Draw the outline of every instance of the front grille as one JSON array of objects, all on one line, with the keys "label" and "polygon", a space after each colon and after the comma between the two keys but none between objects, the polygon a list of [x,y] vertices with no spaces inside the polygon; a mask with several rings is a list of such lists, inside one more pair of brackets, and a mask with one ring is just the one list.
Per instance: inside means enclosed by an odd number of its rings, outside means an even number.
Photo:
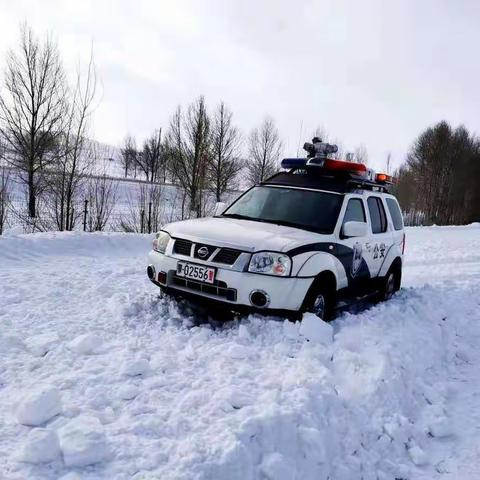
[{"label": "front grille", "polygon": [[194,257],[199,259],[206,260],[210,258],[210,257],[216,249],[217,247],[212,246],[198,243],[195,246],[194,253]]},{"label": "front grille", "polygon": [[213,284],[208,284],[194,280],[178,277],[172,270],[170,278],[171,285],[182,287],[192,291],[204,293],[231,301],[236,301],[237,293],[236,289],[228,288],[226,283],[222,281],[217,281]]},{"label": "front grille", "polygon": [[[233,265],[242,253],[242,251],[228,248],[220,248],[217,253],[211,261],[228,265]],[[210,258],[218,247],[195,242],[193,257],[199,259],[206,261],[210,259]],[[175,239],[173,250],[173,254],[178,254],[190,257],[193,241],[182,239]],[[200,254],[206,250],[208,251],[203,255]]]},{"label": "front grille", "polygon": [[179,254],[187,256],[190,256],[191,252],[191,250],[192,242],[188,240],[178,239],[176,239],[174,245],[173,252]]},{"label": "front grille", "polygon": [[241,251],[226,248],[222,248],[216,255],[213,260],[214,262],[227,264],[230,265],[234,264],[236,260],[237,260],[241,253]]}]

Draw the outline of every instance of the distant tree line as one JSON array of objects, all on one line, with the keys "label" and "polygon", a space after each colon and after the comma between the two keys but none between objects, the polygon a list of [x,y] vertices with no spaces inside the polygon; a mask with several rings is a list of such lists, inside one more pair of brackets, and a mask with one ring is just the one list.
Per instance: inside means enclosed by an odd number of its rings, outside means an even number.
[{"label": "distant tree line", "polygon": [[480,220],[480,139],[471,133],[463,126],[454,128],[445,121],[441,121],[420,134],[411,147],[404,164],[396,173],[398,180],[395,190],[408,222],[414,224],[437,224],[442,225],[465,224]]},{"label": "distant tree line", "polygon": [[[93,53],[87,65],[78,70],[73,81],[69,81],[63,69],[58,47],[51,39],[39,40],[28,27],[23,26],[18,46],[7,53],[0,93],[0,235],[8,222],[8,216],[13,214],[27,231],[55,229],[72,230],[81,226],[86,230],[102,230],[113,224],[111,218],[118,202],[118,183],[99,170],[99,163],[107,154],[93,139],[89,122],[97,103],[97,80]],[[128,135],[120,149],[120,159],[124,177],[144,182],[134,193],[127,192],[128,205],[113,227],[128,231],[147,232],[158,229],[166,217],[172,219],[198,217],[211,211],[212,202],[228,200],[229,192],[263,181],[278,170],[283,144],[274,120],[268,116],[255,128],[245,135],[235,124],[233,113],[223,100],[213,109],[208,108],[204,97],[200,96],[188,105],[176,108],[166,126],[157,128],[139,146],[134,136]],[[408,223],[462,224],[480,220],[480,140],[462,126],[454,128],[444,121],[425,130],[414,142],[403,166],[397,171],[398,181],[395,188]],[[329,138],[323,127],[311,133],[340,146],[336,157],[366,163],[369,157],[364,145],[347,154],[339,141]],[[12,183],[21,181],[26,195],[24,208],[12,203]],[[164,192],[167,185],[175,185],[175,194]]]},{"label": "distant tree line", "polygon": [[[83,223],[85,229],[104,229],[111,214],[117,195],[116,189],[105,173],[98,173],[98,163],[105,154],[91,138],[90,119],[97,102],[97,80],[93,54],[83,71],[79,70],[72,83],[65,74],[57,45],[48,37],[43,41],[36,37],[30,28],[25,25],[21,28],[19,45],[7,53],[0,92],[0,234],[4,228],[9,212],[29,231],[54,229],[71,231]],[[238,187],[244,178],[252,182],[262,181],[278,168],[282,144],[274,121],[268,118],[246,138],[234,124],[232,112],[223,101],[210,113],[202,96],[183,109],[180,105],[171,117],[167,128],[157,128],[138,148],[135,137],[127,136],[120,151],[124,175],[146,181],[148,185],[139,189],[137,198],[129,197],[131,216],[141,220],[133,222],[121,221],[119,227],[140,232],[159,222],[161,214],[156,206],[162,199],[161,184],[174,183],[181,191],[181,218],[206,214],[207,198],[222,200],[228,190]],[[12,181],[20,182],[26,195],[24,209],[11,202]],[[252,158],[247,163],[243,153],[247,149]],[[92,181],[92,176],[101,178]]]},{"label": "distant tree line", "polygon": [[[125,177],[142,177],[153,183],[170,182],[179,185],[185,193],[182,210],[185,216],[200,216],[205,213],[204,204],[206,195],[213,195],[217,202],[222,201],[226,192],[237,187],[242,183],[253,184],[264,180],[279,169],[279,162],[283,147],[278,130],[273,120],[269,116],[245,138],[233,121],[233,113],[222,100],[211,114],[207,108],[205,99],[202,95],[185,108],[179,106],[171,117],[166,133],[162,139],[162,129],[157,129],[138,149],[135,140],[131,135],[127,135],[120,150],[122,167]],[[245,159],[244,150],[248,153]]]}]

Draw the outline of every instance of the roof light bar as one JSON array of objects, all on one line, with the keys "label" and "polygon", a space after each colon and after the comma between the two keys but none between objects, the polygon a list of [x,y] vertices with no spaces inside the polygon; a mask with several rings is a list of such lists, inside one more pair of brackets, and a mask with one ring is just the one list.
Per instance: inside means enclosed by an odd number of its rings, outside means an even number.
[{"label": "roof light bar", "polygon": [[341,160],[337,160],[326,158],[314,157],[309,159],[303,158],[286,158],[282,160],[281,167],[285,169],[290,169],[310,167],[322,168],[327,171],[331,171],[333,173],[338,172],[352,173],[358,175],[365,176],[367,173],[367,167],[363,164]]},{"label": "roof light bar", "polygon": [[340,160],[329,158],[329,155],[338,151],[338,147],[324,142],[318,137],[314,137],[311,143],[305,143],[304,148],[307,152],[307,158],[286,158],[281,161],[281,168],[289,170],[296,170],[300,169],[313,171],[317,169],[321,175],[335,176],[335,174],[350,174],[353,180],[359,179],[363,182],[366,181],[378,184],[391,184],[395,183],[395,179],[391,176],[384,173],[377,173],[372,169],[368,169],[366,165],[348,160]]}]

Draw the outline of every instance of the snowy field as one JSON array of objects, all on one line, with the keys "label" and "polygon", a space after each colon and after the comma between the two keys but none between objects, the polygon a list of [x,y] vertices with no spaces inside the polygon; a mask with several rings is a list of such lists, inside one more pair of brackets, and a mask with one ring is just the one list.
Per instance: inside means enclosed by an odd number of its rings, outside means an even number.
[{"label": "snowy field", "polygon": [[248,317],[222,327],[202,324],[186,309],[160,297],[144,273],[150,237],[124,234],[39,234],[0,238],[0,479],[141,479],[310,480],[479,479],[480,473],[480,226],[464,227],[408,229],[403,289],[390,302],[342,315],[314,339],[310,329],[276,319]]}]

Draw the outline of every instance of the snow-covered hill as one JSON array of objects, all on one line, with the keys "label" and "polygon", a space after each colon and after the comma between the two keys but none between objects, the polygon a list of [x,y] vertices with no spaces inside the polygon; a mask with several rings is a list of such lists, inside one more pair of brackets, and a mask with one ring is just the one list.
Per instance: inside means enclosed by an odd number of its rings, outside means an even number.
[{"label": "snow-covered hill", "polygon": [[5,479],[240,479],[335,479],[479,479],[480,377],[480,227],[418,228],[407,230],[407,256],[403,289],[390,302],[340,316],[318,341],[308,341],[310,330],[284,321],[251,316],[220,328],[202,322],[190,310],[161,297],[147,280],[144,270],[150,237],[125,234],[52,233],[0,238],[0,478]]}]

